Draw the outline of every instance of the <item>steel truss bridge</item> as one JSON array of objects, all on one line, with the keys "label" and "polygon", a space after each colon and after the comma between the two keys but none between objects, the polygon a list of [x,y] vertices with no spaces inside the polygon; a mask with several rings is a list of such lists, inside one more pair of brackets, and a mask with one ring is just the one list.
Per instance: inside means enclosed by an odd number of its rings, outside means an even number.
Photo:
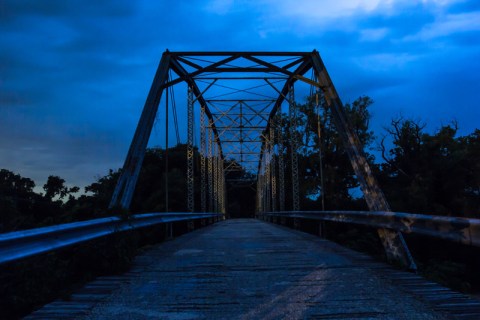
[{"label": "steel truss bridge", "polygon": [[[316,94],[324,100],[331,112],[370,210],[389,212],[390,208],[372,173],[356,134],[349,125],[341,100],[318,52],[172,52],[166,51],[163,55],[156,73],[122,171],[109,207],[129,208],[133,195],[145,152],[162,96],[172,86],[182,83],[187,83],[187,112],[188,116],[187,131],[187,181],[188,189],[187,202],[189,211],[194,213],[194,109],[196,104],[200,107],[201,212],[213,211],[225,213],[225,171],[241,168],[256,172],[257,182],[257,212],[285,211],[285,167],[284,163],[285,143],[289,145],[292,177],[291,189],[293,202],[292,211],[300,210],[299,200],[297,110],[295,99],[295,87],[297,83],[304,83],[314,87]],[[415,265],[401,234],[381,227],[378,231],[389,259],[398,261],[414,270]],[[281,113],[284,107],[288,110],[290,126],[290,141],[283,141]],[[224,91],[215,90],[214,96],[208,96],[213,86]],[[313,77],[307,77],[309,72],[313,73]],[[168,92],[166,98],[168,108]]]},{"label": "steel truss bridge", "polygon": [[[168,150],[169,110],[173,111],[176,134],[179,141],[179,127],[173,92],[175,86],[186,86],[187,186],[186,202],[189,212],[134,215],[127,221],[113,217],[0,235],[0,264],[11,263],[30,256],[49,252],[125,230],[138,229],[163,223],[171,233],[173,223],[187,222],[190,230],[225,219],[227,205],[225,176],[231,171],[240,171],[248,174],[237,183],[256,182],[256,214],[259,219],[298,228],[307,221],[331,221],[376,227],[388,260],[400,263],[405,269],[416,270],[416,265],[402,236],[402,232],[423,234],[472,246],[480,246],[480,221],[475,219],[450,218],[391,212],[390,206],[372,174],[358,138],[350,125],[340,98],[321,58],[317,51],[309,52],[171,52],[167,50],[163,55],[155,75],[123,167],[110,203],[110,209],[129,209],[149,140],[159,112],[165,113],[166,143]],[[298,108],[295,95],[302,86],[315,95],[315,103],[327,105],[342,140],[370,212],[324,211],[309,212],[301,211],[297,152],[299,148]],[[249,255],[264,254],[267,258],[277,252],[290,252],[288,245],[282,246],[280,239],[292,239],[295,248],[306,245],[297,235],[287,234],[284,229],[268,229],[267,224],[225,221],[220,223],[225,229],[205,229],[236,248],[238,255],[247,250]],[[443,294],[442,299],[429,296],[437,305],[450,307],[462,319],[480,317],[480,304],[408,274],[398,272],[397,277],[418,283],[418,292]],[[273,311],[269,314],[263,305],[245,315],[246,319],[265,318],[282,318]],[[322,242],[320,255],[329,253],[330,260],[343,259],[335,255],[343,249]],[[200,269],[220,263],[216,257],[206,254],[195,262]],[[251,252],[238,244],[245,240],[241,233],[260,238],[253,246],[258,250]],[[199,156],[200,184],[194,182],[196,146]],[[381,313],[358,312],[344,317],[382,317]],[[212,244],[200,235],[190,239],[211,248]],[[303,258],[292,253],[280,257],[282,261]],[[194,201],[194,185],[200,185],[200,201]],[[346,254],[358,265],[364,265],[365,258],[352,258],[351,253]],[[259,259],[252,272],[271,262]],[[286,191],[291,193],[291,207],[286,208]],[[308,290],[318,294],[318,284],[313,284]],[[194,252],[186,250],[173,253],[183,256]],[[303,318],[305,313],[294,313],[290,318]],[[46,309],[42,315],[61,314]],[[303,264],[315,264],[320,262],[306,259]],[[287,186],[285,172],[292,173]],[[183,279],[189,283],[193,275]],[[331,316],[341,319],[341,313]],[[291,263],[288,268],[300,267]],[[345,268],[351,265],[339,262]],[[232,256],[232,260],[245,259]],[[176,271],[179,278],[183,271]]]}]

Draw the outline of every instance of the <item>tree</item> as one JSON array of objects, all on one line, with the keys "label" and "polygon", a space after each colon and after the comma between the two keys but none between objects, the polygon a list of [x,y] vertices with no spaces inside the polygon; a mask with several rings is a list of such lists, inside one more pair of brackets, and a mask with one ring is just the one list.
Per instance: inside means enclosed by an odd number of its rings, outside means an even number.
[{"label": "tree", "polygon": [[[392,120],[391,127],[387,129],[387,135],[383,139],[381,145],[382,156],[385,161],[381,166],[380,177],[381,183],[393,209],[397,211],[406,211],[430,214],[438,214],[458,216],[464,215],[471,216],[480,213],[480,198],[479,194],[480,176],[480,153],[479,149],[480,145],[478,130],[466,137],[457,137],[458,128],[456,123],[443,126],[432,135],[425,132],[425,124],[409,119],[400,118]],[[386,150],[384,141],[388,136],[394,144],[392,149]]]},{"label": "tree", "polygon": [[[306,104],[298,104],[299,115],[297,132],[300,137],[301,145],[299,149],[299,176],[303,202],[302,207],[309,209],[320,209],[320,194],[324,192],[326,209],[345,209],[364,208],[366,204],[358,202],[356,198],[352,196],[352,191],[360,187],[355,175],[341,137],[335,125],[331,111],[324,101],[316,107],[316,98],[314,96],[307,98]],[[370,113],[368,109],[374,101],[370,98],[362,95],[351,104],[347,103],[344,107],[347,118],[352,129],[357,135],[364,146],[370,146],[374,139],[374,134],[369,128]],[[284,141],[289,141],[289,131],[290,123],[284,114],[284,121],[287,125]],[[374,158],[366,152],[367,159],[372,163]],[[321,169],[320,154],[321,152],[323,169]],[[322,172],[324,182],[322,190]]]},{"label": "tree", "polygon": [[57,176],[49,176],[46,183],[44,184],[43,188],[45,191],[45,197],[51,200],[56,196],[58,196],[60,200],[66,196],[68,192],[68,188],[63,184],[65,184],[65,180]]}]

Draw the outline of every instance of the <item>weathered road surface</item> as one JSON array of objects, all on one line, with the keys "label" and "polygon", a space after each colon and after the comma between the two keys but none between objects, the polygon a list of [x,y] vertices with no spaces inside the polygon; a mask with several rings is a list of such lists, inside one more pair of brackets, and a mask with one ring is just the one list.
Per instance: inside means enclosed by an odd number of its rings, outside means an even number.
[{"label": "weathered road surface", "polygon": [[[395,284],[387,277],[378,275],[378,269],[389,269],[382,264],[358,258],[362,256],[328,241],[306,234],[256,220],[243,219],[224,221],[188,234],[176,239],[159,245],[137,258],[136,267],[126,276],[115,280],[122,283],[104,301],[96,304],[83,319],[292,319],[448,319],[447,315],[422,302]],[[391,270],[392,274],[399,274],[409,279],[408,274]]]}]

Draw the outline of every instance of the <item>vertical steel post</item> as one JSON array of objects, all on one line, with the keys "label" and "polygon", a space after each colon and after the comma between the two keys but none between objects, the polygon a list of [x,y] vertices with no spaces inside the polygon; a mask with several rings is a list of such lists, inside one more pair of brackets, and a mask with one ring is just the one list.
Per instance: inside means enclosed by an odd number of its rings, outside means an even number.
[{"label": "vertical steel post", "polygon": [[264,211],[268,212],[269,210],[269,203],[268,188],[267,161],[266,151],[264,148],[263,163],[263,183],[264,203]]},{"label": "vertical steel post", "polygon": [[223,213],[226,214],[227,212],[227,200],[228,202],[227,195],[227,189],[225,173],[225,164],[223,158],[222,160],[222,164],[221,169],[222,167],[222,173],[223,197]]},{"label": "vertical steel post", "polygon": [[284,169],[285,171],[284,162],[284,158],[283,131],[282,116],[281,110],[277,116],[277,130],[278,152],[278,163],[279,185],[279,211],[285,211],[285,186]]},{"label": "vertical steel post", "polygon": [[[323,148],[321,131],[322,129],[321,123],[320,106],[319,95],[321,94],[323,99],[323,94],[317,86],[315,94],[315,98],[317,117],[317,135],[318,139],[319,159],[319,166],[320,184],[321,198],[321,202],[322,210],[325,211],[325,188],[323,168]],[[320,223],[324,225],[324,222]]]},{"label": "vertical steel post", "polygon": [[292,179],[292,201],[293,211],[298,211],[300,207],[299,202],[299,192],[298,169],[298,160],[297,151],[298,147],[297,126],[297,109],[295,101],[294,86],[292,85],[289,90],[288,94],[289,100],[290,128],[291,161]]},{"label": "vertical steel post", "polygon": [[207,154],[206,147],[206,134],[205,111],[205,106],[201,104],[200,115],[200,149],[201,183],[201,212],[207,212],[206,191],[206,158]]},{"label": "vertical steel post", "polygon": [[164,170],[165,178],[165,212],[169,212],[169,99],[168,88],[167,91],[165,102],[165,166]]},{"label": "vertical steel post", "polygon": [[213,145],[214,149],[213,168],[213,196],[214,200],[213,202],[214,208],[214,212],[218,214],[218,169],[217,171],[218,163],[218,148],[216,139],[215,138],[215,142]]},{"label": "vertical steel post", "polygon": [[220,212],[223,214],[225,214],[225,193],[224,174],[224,163],[222,158],[220,156],[219,163],[220,161],[219,170],[219,174],[220,188],[219,193],[220,191]]},{"label": "vertical steel post", "polygon": [[267,203],[266,209],[267,211],[271,211],[271,173],[270,168],[271,170],[270,162],[271,164],[270,155],[270,142],[269,138],[268,133],[266,133],[265,142],[265,146],[263,158],[265,163],[265,170],[266,184],[265,188],[266,198],[266,205]]},{"label": "vertical steel post", "polygon": [[187,140],[188,138],[187,147],[187,207],[189,212],[194,212],[194,151],[193,142],[194,120],[194,113],[193,90],[189,85],[187,95],[187,103],[188,129],[188,133]]},{"label": "vertical steel post", "polygon": [[214,135],[212,127],[212,121],[210,118],[209,122],[208,139],[208,190],[209,210],[210,212],[214,212],[214,205],[213,198],[214,200],[213,179],[213,135]]},{"label": "vertical steel post", "polygon": [[270,167],[271,183],[271,199],[272,197],[271,206],[271,211],[277,211],[277,205],[276,207],[277,197],[276,175],[275,160],[275,149],[274,151],[275,143],[275,124],[273,119],[271,119],[270,122],[270,147],[269,145],[270,153],[270,163],[271,169]]},{"label": "vertical steel post", "polygon": [[262,207],[262,203],[261,184],[261,176],[260,169],[257,176],[257,184],[256,191],[257,195],[256,200],[257,210],[257,214],[263,212]]}]

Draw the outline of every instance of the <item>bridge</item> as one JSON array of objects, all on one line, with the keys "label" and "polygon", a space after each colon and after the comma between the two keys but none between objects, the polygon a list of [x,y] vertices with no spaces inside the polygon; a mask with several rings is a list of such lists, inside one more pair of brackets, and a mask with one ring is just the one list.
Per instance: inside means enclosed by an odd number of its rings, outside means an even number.
[{"label": "bridge", "polygon": [[[480,220],[393,212],[370,169],[358,137],[353,129],[333,83],[318,52],[167,52],[162,56],[125,161],[110,202],[110,210],[118,216],[21,231],[0,235],[0,265],[11,265],[28,258],[96,241],[113,234],[120,234],[161,226],[161,237],[171,239],[146,250],[136,258],[130,271],[122,275],[100,277],[72,294],[67,300],[57,300],[32,313],[27,319],[81,318],[88,319],[226,319],[480,319],[480,301],[425,280],[414,272],[418,268],[401,233],[414,233],[474,247],[480,246]],[[302,124],[299,120],[295,92],[309,92],[312,102],[309,106],[319,114],[321,106],[328,111],[346,151],[369,211],[328,211],[323,207],[315,211],[301,211],[300,190],[303,179],[299,174],[298,153]],[[169,116],[173,116],[177,142],[181,139],[173,87],[186,86],[186,189],[185,200],[187,212],[168,212],[168,179],[166,182],[166,213],[125,214],[130,208],[150,137],[163,101],[165,105],[165,145],[168,152],[170,125]],[[394,267],[324,239],[326,222],[362,225],[376,229],[387,259]],[[255,189],[255,219],[229,219],[226,187],[245,185]],[[178,228],[191,232],[173,239]],[[311,150],[319,154],[320,172],[322,167],[322,150]],[[324,197],[323,175],[319,196]],[[322,138],[318,120],[318,142]]]}]

